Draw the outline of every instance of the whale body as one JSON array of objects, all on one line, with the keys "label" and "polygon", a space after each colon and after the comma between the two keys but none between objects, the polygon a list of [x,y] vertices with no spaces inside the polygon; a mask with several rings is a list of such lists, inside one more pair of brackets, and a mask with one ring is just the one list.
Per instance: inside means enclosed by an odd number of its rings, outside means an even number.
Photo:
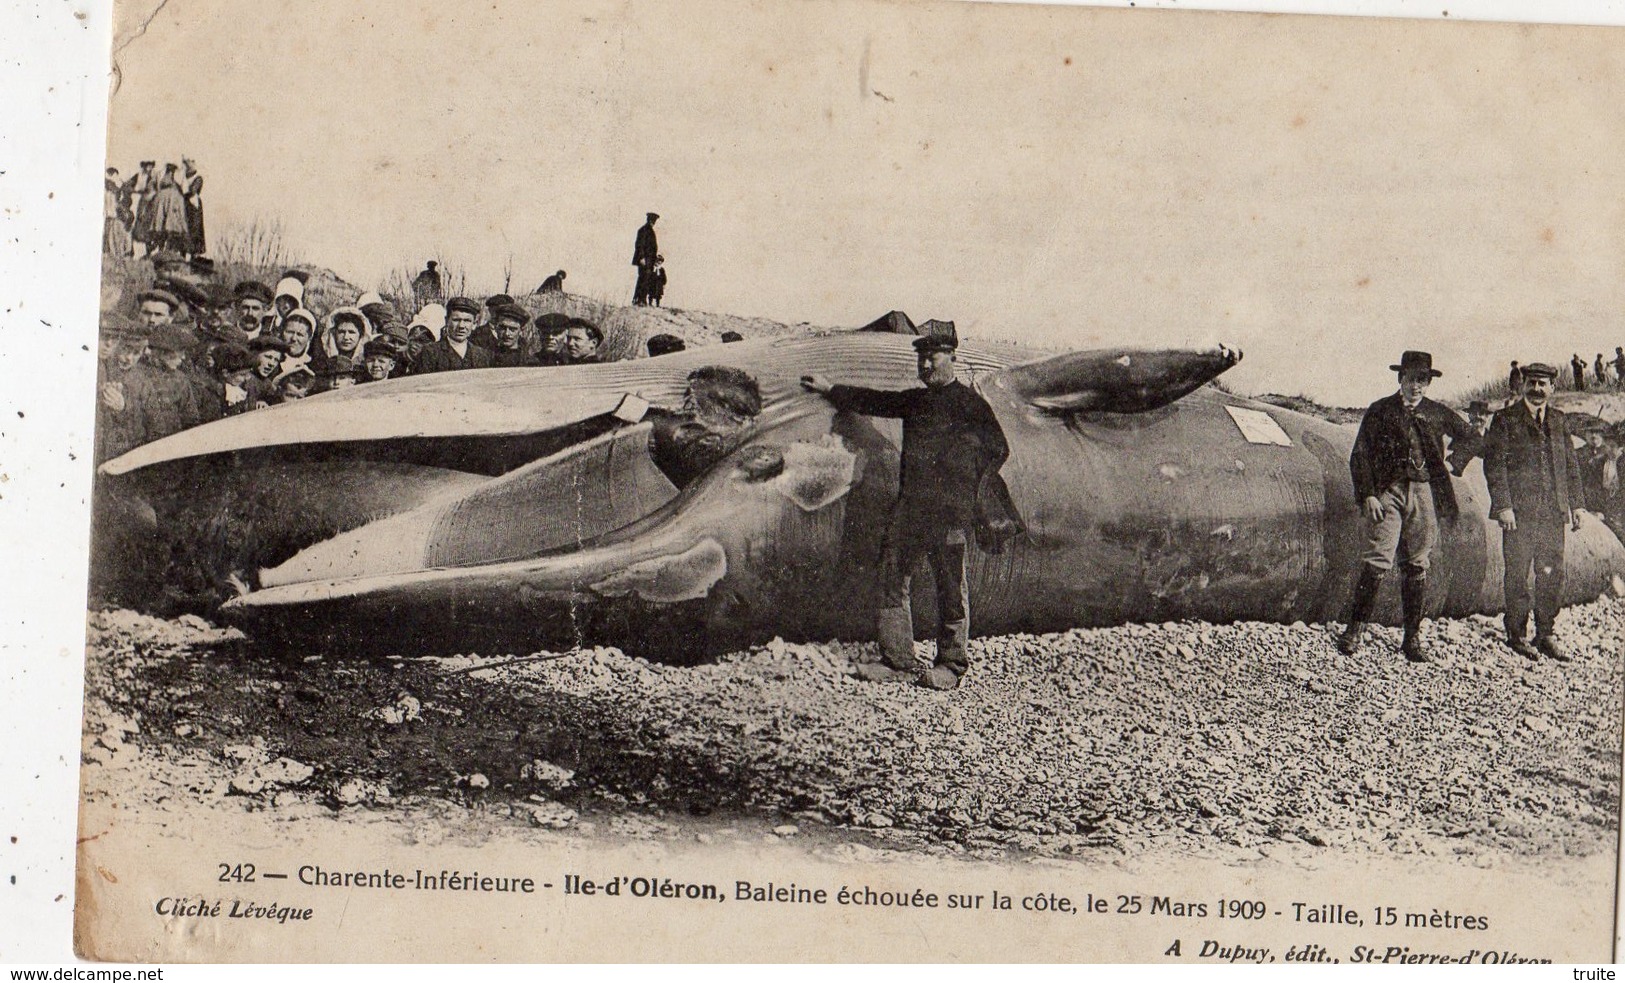
[{"label": "whale body", "polygon": [[[607,365],[456,372],[367,384],[220,421],[143,446],[102,466],[105,493],[151,505],[158,538],[188,542],[221,590],[218,614],[254,633],[341,647],[411,649],[614,644],[651,654],[724,651],[769,639],[870,638],[881,539],[897,488],[899,422],[845,414],[797,384],[803,374],[877,388],[918,386],[910,339],[888,334],[850,334],[747,342]],[[1241,358],[1234,349],[1089,351],[1057,355],[967,342],[958,353],[960,376],[990,403],[1012,450],[1001,472],[1026,531],[996,552],[969,551],[971,630],[976,635],[1178,620],[1339,621],[1346,613],[1365,531],[1347,466],[1355,430],[1206,385]],[[650,422],[628,407],[680,408],[689,371],[704,365],[734,365],[759,381],[764,409],[728,455],[680,488],[650,458]],[[1498,612],[1501,604],[1501,549],[1480,466],[1454,481],[1462,515],[1444,526],[1426,602],[1430,616]],[[1568,542],[1565,604],[1594,597],[1625,572],[1625,547],[1597,518],[1588,515]],[[916,624],[934,624],[928,571],[915,578]],[[1389,586],[1377,619],[1397,619],[1397,590]]]}]

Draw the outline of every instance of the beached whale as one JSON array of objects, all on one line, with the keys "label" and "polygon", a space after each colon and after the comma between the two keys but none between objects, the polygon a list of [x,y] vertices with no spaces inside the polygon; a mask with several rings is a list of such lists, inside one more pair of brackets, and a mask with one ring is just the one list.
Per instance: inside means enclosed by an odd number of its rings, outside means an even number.
[{"label": "beached whale", "polygon": [[[880,539],[896,489],[900,427],[893,421],[842,414],[797,383],[807,373],[884,389],[918,385],[910,338],[883,333],[747,342],[607,365],[447,373],[365,385],[212,423],[139,448],[103,465],[103,494],[150,505],[157,522],[148,535],[192,549],[218,582],[237,585],[218,613],[258,634],[286,634],[338,646],[419,648],[616,643],[644,650],[724,650],[771,638],[869,638]],[[1345,615],[1364,529],[1347,466],[1355,430],[1205,385],[1240,359],[1235,350],[1044,353],[967,342],[959,351],[960,375],[991,403],[1012,448],[1002,473],[1027,530],[995,554],[972,550],[968,583],[976,635],[1175,620],[1334,621]],[[734,450],[681,488],[652,461],[645,406],[679,408],[689,371],[717,363],[745,369],[760,383],[764,409]],[[1455,482],[1462,517],[1446,530],[1430,583],[1430,615],[1498,611],[1501,598],[1501,553],[1479,465]],[[1594,597],[1625,570],[1625,546],[1590,515],[1569,541],[1566,603]],[[916,578],[917,623],[931,625],[928,572]],[[1397,618],[1397,597],[1386,596],[1378,617]]]}]

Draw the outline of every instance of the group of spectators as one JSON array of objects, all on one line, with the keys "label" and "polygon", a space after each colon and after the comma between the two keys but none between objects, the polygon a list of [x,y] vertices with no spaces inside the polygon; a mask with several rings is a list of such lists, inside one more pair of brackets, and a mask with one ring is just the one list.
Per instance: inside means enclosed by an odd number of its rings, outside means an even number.
[{"label": "group of spectators", "polygon": [[[137,294],[134,315],[103,313],[98,369],[97,451],[99,461],[192,426],[338,388],[418,374],[471,369],[590,364],[601,360],[602,328],[588,320],[557,312],[534,317],[509,295],[496,295],[480,301],[460,296],[422,304],[408,320],[394,304],[370,290],[349,303],[319,314],[306,304],[307,274],[290,269],[272,286],[251,279],[232,284],[218,282],[211,260],[164,251],[153,254],[155,285]],[[647,341],[651,356],[684,349],[681,338],[658,334]]]},{"label": "group of spectators", "polygon": [[104,191],[104,252],[109,255],[127,257],[170,251],[189,257],[202,255],[207,251],[202,196],[204,182],[194,160],[183,156],[181,165],[165,163],[162,173],[156,172],[157,161],[141,161],[137,172],[126,180],[114,166],[106,169]]},{"label": "group of spectators", "polygon": [[[1604,353],[1598,352],[1589,368],[1589,380],[1587,362],[1577,353],[1572,354],[1570,364],[1572,386],[1575,391],[1614,389],[1625,389],[1625,346],[1616,346],[1614,357],[1610,360],[1605,359]],[[1524,370],[1517,361],[1511,361],[1508,376],[1508,389],[1515,397],[1523,391]]]}]

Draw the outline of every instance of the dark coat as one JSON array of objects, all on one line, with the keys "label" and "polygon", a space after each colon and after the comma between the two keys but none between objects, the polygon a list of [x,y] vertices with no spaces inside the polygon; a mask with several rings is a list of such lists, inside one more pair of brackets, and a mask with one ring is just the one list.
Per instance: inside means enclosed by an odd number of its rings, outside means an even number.
[{"label": "dark coat", "polygon": [[[1397,392],[1370,404],[1362,420],[1350,459],[1350,468],[1357,500],[1376,497],[1405,476],[1408,470],[1410,449],[1406,413],[1401,396]],[[1452,455],[1462,467],[1480,451],[1480,438],[1469,423],[1447,407],[1424,397],[1415,412],[1423,434],[1422,446],[1437,513],[1441,518],[1452,519],[1460,512],[1451,483],[1442,441],[1447,434],[1452,439]]]},{"label": "dark coat", "polygon": [[171,370],[143,363],[122,378],[128,411],[129,437],[135,445],[145,444],[195,426],[204,421],[204,412],[200,409],[196,388],[188,372],[183,369]]},{"label": "dark coat", "polygon": [[520,367],[528,367],[538,364],[534,358],[525,352],[523,346],[508,350],[498,348],[491,351],[491,366],[497,368]]},{"label": "dark coat", "polygon": [[492,354],[490,350],[470,341],[467,346],[467,356],[460,356],[452,349],[448,340],[444,336],[421,350],[414,366],[414,372],[419,374],[446,371],[489,368],[493,366]]},{"label": "dark coat", "polygon": [[957,380],[940,388],[921,387],[902,391],[885,391],[837,385],[827,395],[837,409],[873,416],[900,418],[903,424],[899,494],[894,516],[894,534],[910,535],[938,528],[973,529],[977,520],[977,497],[986,473],[996,473],[1009,455],[1009,446],[987,401]]},{"label": "dark coat", "polygon": [[637,230],[632,264],[644,268],[651,266],[659,252],[655,230],[652,224],[646,223]]},{"label": "dark coat", "polygon": [[[1484,467],[1491,498],[1490,513],[1492,517],[1507,509],[1523,514],[1535,511],[1543,504],[1555,507],[1558,515],[1565,516],[1571,509],[1584,508],[1584,495],[1577,458],[1569,433],[1565,414],[1549,406],[1545,410],[1544,433],[1522,399],[1496,413],[1485,439]],[[1543,459],[1552,465],[1548,468],[1541,467]]]}]

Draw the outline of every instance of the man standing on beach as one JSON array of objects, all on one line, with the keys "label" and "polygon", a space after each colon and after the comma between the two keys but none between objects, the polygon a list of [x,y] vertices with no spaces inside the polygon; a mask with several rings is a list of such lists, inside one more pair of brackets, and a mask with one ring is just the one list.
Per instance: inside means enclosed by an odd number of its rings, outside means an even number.
[{"label": "man standing on beach", "polygon": [[633,301],[633,306],[642,306],[649,303],[652,281],[652,272],[659,256],[659,251],[654,226],[660,216],[654,212],[647,212],[646,223],[637,230],[634,253],[632,264],[638,268],[638,272]]},{"label": "man standing on beach", "polygon": [[[1560,662],[1570,659],[1555,638],[1555,625],[1565,577],[1565,526],[1578,531],[1583,492],[1577,459],[1567,427],[1566,414],[1548,405],[1555,385],[1556,369],[1548,365],[1536,362],[1524,367],[1524,397],[1497,413],[1487,433],[1484,466],[1491,499],[1490,512],[1503,529],[1505,626],[1508,647],[1532,661],[1543,654]],[[1536,633],[1532,647],[1525,635],[1531,608],[1529,581],[1533,567],[1533,609]]]},{"label": "man standing on beach", "polygon": [[840,410],[903,420],[899,493],[882,553],[877,620],[880,661],[859,664],[858,677],[877,682],[913,678],[918,671],[913,654],[914,629],[910,604],[911,576],[922,559],[929,561],[935,579],[939,626],[936,664],[917,679],[921,685],[940,690],[956,689],[968,667],[969,604],[966,583],[967,534],[974,526],[978,490],[985,475],[999,470],[1009,454],[1008,444],[987,401],[955,378],[956,333],[952,322],[929,321],[915,341],[918,375],[925,386],[896,392],[833,384],[819,375],[803,377],[803,388],[823,394]]},{"label": "man standing on beach", "polygon": [[1452,410],[1424,396],[1433,379],[1440,376],[1428,352],[1406,351],[1398,364],[1389,367],[1398,373],[1399,391],[1370,405],[1363,418],[1349,462],[1356,496],[1370,525],[1348,625],[1336,644],[1343,654],[1353,654],[1358,648],[1384,578],[1399,556],[1404,567],[1401,595],[1404,632],[1401,650],[1409,661],[1419,663],[1433,661],[1420,640],[1430,557],[1439,537],[1439,519],[1453,521],[1459,512],[1445,460],[1443,437],[1448,435],[1461,466],[1474,455],[1478,437],[1473,428]]}]

